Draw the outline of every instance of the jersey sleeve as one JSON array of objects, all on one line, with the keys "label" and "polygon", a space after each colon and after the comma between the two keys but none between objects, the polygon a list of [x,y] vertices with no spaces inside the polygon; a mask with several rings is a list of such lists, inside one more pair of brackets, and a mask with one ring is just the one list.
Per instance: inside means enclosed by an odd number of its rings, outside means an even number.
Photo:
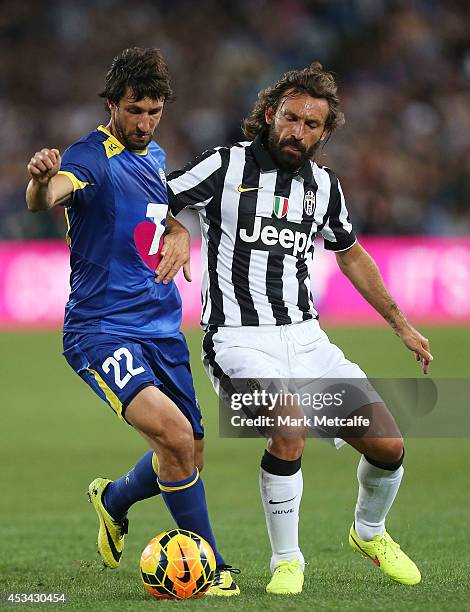
[{"label": "jersey sleeve", "polygon": [[154,153],[155,159],[159,167],[166,173],[167,159],[167,155],[164,149],[159,145],[155,142],[151,142],[154,147]]},{"label": "jersey sleeve", "polygon": [[207,151],[185,166],[182,170],[174,171],[169,175],[167,184],[168,188],[169,206],[172,213],[176,215],[182,210],[187,207],[198,209],[206,207],[210,202],[216,192],[220,177],[220,173],[222,166],[222,160],[219,150],[212,149]]},{"label": "jersey sleeve", "polygon": [[167,157],[166,152],[162,149],[160,149],[159,162],[164,171],[165,173],[167,169]]},{"label": "jersey sleeve", "polygon": [[73,187],[73,198],[66,203],[74,205],[89,200],[98,189],[104,173],[104,161],[99,151],[88,143],[76,143],[67,149],[64,153],[59,174],[65,175],[71,180]]},{"label": "jersey sleeve", "polygon": [[335,174],[329,169],[325,167],[330,179],[330,195],[326,218],[320,231],[324,239],[324,245],[325,249],[338,252],[349,249],[357,240],[349,216],[343,192],[339,181]]}]

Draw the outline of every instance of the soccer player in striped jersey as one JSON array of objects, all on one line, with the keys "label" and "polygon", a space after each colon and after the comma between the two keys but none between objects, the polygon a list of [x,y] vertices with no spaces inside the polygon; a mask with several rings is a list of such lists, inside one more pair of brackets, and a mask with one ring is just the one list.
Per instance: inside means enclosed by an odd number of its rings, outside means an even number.
[{"label": "soccer player in striped jersey", "polygon": [[[174,215],[187,206],[199,211],[203,241],[202,324],[204,328],[203,355],[205,367],[219,396],[230,395],[234,389],[245,391],[262,380],[283,379],[366,379],[365,373],[336,347],[321,330],[310,290],[308,262],[313,253],[315,234],[322,234],[326,250],[334,251],[339,267],[369,303],[383,316],[427,373],[431,358],[428,340],[412,327],[387,291],[375,263],[356,239],[338,178],[333,171],[314,162],[317,152],[344,120],[333,76],[316,63],[304,69],[288,72],[277,83],[260,92],[256,104],[243,126],[247,141],[211,150],[168,178],[170,207]],[[358,468],[359,492],[349,539],[352,548],[369,558],[391,579],[404,584],[418,584],[421,572],[385,531],[385,519],[402,481],[404,448],[402,437],[385,405],[376,397],[373,402],[358,404],[359,409],[379,416],[365,438],[342,432],[342,438],[361,454]],[[271,564],[272,577],[266,591],[277,594],[295,594],[302,591],[304,563],[298,540],[298,525],[302,488],[301,458],[305,442],[305,430],[294,436],[275,431],[269,435],[260,470],[260,489],[272,551]],[[245,380],[246,388],[235,387]]]},{"label": "soccer player in striped jersey", "polygon": [[[216,595],[237,595],[239,590],[217,548],[209,519],[204,489],[199,472],[202,462],[204,432],[193,386],[186,341],[180,330],[182,301],[172,278],[183,262],[188,279],[189,238],[185,229],[167,215],[168,203],[165,174],[166,152],[151,139],[161,118],[165,102],[172,94],[168,71],[165,62],[157,49],[129,48],[116,57],[107,75],[103,93],[110,116],[108,124],[97,128],[67,149],[62,159],[57,149],[45,149],[35,154],[28,165],[31,179],[27,189],[27,207],[34,212],[64,205],[68,226],[67,239],[70,246],[71,276],[71,294],[66,307],[64,329],[64,355],[69,364],[100,398],[107,402],[121,420],[128,423],[145,438],[151,449],[126,475],[115,481],[98,477],[89,485],[88,495],[99,517],[98,548],[105,564],[111,568],[119,567],[128,526],[127,511],[137,501],[161,494],[178,527],[198,533],[209,542],[216,555],[218,580],[209,592]],[[162,239],[166,225],[169,229],[166,239]]]}]

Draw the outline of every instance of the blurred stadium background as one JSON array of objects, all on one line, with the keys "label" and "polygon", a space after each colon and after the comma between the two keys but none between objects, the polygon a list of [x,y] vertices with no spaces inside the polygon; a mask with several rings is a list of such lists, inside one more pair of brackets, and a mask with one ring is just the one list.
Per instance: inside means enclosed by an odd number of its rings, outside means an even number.
[{"label": "blurred stadium background", "polygon": [[[62,211],[31,216],[25,208],[26,162],[42,146],[64,148],[107,118],[97,94],[113,56],[128,45],[157,46],[162,50],[172,73],[176,100],[168,105],[156,138],[168,152],[168,171],[177,168],[206,148],[242,139],[240,123],[253,104],[258,91],[290,68],[300,68],[317,59],[337,74],[347,123],[329,142],[323,161],[340,175],[357,233],[378,262],[392,292],[413,321],[430,337],[436,358],[434,376],[470,377],[470,3],[465,0],[242,0],[235,2],[176,0],[170,2],[143,0],[2,0],[0,15],[0,364],[4,412],[0,443],[1,475],[0,515],[4,532],[0,571],[0,591],[67,591],[79,609],[95,609],[105,597],[110,609],[135,610],[146,605],[135,575],[137,554],[156,529],[170,527],[167,516],[155,526],[153,501],[133,510],[132,540],[123,573],[97,577],[92,555],[95,523],[81,492],[99,472],[114,478],[134,463],[144,447],[114,419],[65,364],[60,354],[60,325],[67,292],[68,268]],[[470,564],[468,543],[462,543],[461,516],[468,503],[459,474],[468,458],[467,440],[410,440],[408,444],[408,477],[391,520],[407,546],[412,548],[428,579],[417,595],[394,589],[342,548],[355,497],[354,455],[348,450],[335,454],[324,446],[311,444],[306,454],[307,471],[303,523],[306,552],[312,559],[310,584],[318,609],[332,609],[340,599],[342,610],[362,609],[372,596],[375,609],[469,609],[463,590]],[[197,224],[187,216],[194,236],[193,285],[179,281],[185,305],[185,326],[191,346],[195,378],[208,429],[206,483],[216,526],[235,565],[243,563],[250,608],[277,610],[272,600],[258,599],[265,582],[267,546],[256,483],[261,441],[217,440],[217,403],[199,362],[199,265]],[[339,275],[333,256],[318,247],[312,286],[322,319],[333,339],[372,376],[417,376],[419,371],[391,332],[379,326],[380,320]],[[302,610],[309,600],[307,594],[288,607]],[[250,530],[240,530],[240,506]],[[458,569],[453,559],[453,545],[459,549]]]}]

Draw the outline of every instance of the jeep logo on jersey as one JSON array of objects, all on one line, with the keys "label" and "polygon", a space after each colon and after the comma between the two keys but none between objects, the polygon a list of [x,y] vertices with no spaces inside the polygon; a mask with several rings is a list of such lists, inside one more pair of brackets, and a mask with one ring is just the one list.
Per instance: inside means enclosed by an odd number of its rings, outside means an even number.
[{"label": "jeep logo on jersey", "polygon": [[159,175],[161,180],[164,186],[167,183],[165,173],[163,169],[161,168],[159,168]]},{"label": "jeep logo on jersey", "polygon": [[288,210],[289,202],[288,198],[280,196],[274,196],[273,205],[273,213],[280,219],[286,215]]},{"label": "jeep logo on jersey", "polygon": [[256,216],[253,224],[253,217],[245,215],[239,217],[240,226],[239,231],[239,237],[242,243],[246,243],[252,249],[268,251],[301,258],[305,257],[309,252],[313,250],[313,243],[315,236],[316,225],[310,221],[305,221],[301,223],[289,222],[285,220],[281,221],[275,218],[269,218]]},{"label": "jeep logo on jersey", "polygon": [[316,205],[316,198],[315,193],[311,190],[309,190],[305,193],[304,198],[304,210],[306,215],[311,216],[314,214]]}]

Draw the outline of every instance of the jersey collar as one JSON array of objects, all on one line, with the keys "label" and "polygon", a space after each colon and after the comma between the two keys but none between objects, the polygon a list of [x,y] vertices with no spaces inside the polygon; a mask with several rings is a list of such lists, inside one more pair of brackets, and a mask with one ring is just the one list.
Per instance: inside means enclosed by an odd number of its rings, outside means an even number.
[{"label": "jersey collar", "polygon": [[[108,141],[112,142],[114,144],[119,147],[120,151],[124,150],[126,147],[114,136],[102,125],[99,125],[96,129],[102,132],[108,136]],[[146,155],[148,152],[148,147],[147,147],[141,151],[129,151],[138,155]]]},{"label": "jersey collar", "polygon": [[[256,161],[261,169],[264,171],[268,171],[279,170],[279,167],[273,159],[262,140],[262,136],[260,133],[253,141],[250,146]],[[303,167],[297,172],[292,173],[293,176],[300,175],[308,183],[314,183],[314,179],[310,161],[307,161]]]}]

